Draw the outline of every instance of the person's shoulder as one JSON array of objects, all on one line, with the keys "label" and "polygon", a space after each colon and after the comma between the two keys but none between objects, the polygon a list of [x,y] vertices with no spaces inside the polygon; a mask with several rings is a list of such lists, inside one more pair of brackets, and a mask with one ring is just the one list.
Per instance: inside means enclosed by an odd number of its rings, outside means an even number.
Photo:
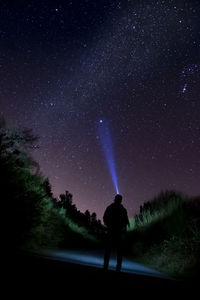
[{"label": "person's shoulder", "polygon": [[110,203],[112,204],[108,205],[107,209],[112,209],[114,207],[114,203]]},{"label": "person's shoulder", "polygon": [[111,208],[112,210],[113,204],[112,202],[111,204],[106,207],[106,211],[110,210]]},{"label": "person's shoulder", "polygon": [[121,209],[126,212],[127,211],[125,207],[121,204]]}]

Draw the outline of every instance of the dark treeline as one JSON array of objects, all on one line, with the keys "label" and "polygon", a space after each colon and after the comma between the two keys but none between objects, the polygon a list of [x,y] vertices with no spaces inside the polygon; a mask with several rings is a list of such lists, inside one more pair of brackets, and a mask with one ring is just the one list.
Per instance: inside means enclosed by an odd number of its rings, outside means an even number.
[{"label": "dark treeline", "polygon": [[95,213],[91,214],[88,210],[84,213],[81,213],[72,202],[72,195],[68,191],[64,194],[60,195],[59,199],[54,198],[49,180],[41,174],[39,166],[32,157],[31,153],[37,146],[38,138],[28,129],[18,129],[6,124],[5,120],[1,118],[0,123],[0,195],[2,207],[1,213],[5,223],[3,241],[5,247],[19,248],[20,247],[30,248],[47,247],[71,247],[89,243],[91,245],[98,241],[99,237],[104,231],[104,227],[97,218]]},{"label": "dark treeline", "polygon": [[89,232],[100,238],[103,233],[104,233],[105,229],[106,228],[102,225],[101,220],[98,220],[95,212],[91,213],[89,212],[91,211],[87,210],[83,213],[79,210],[77,208],[75,204],[73,204],[72,195],[69,191],[66,191],[65,194],[61,194],[57,200],[56,198],[55,205],[56,207],[60,208],[64,208],[66,212],[66,216],[70,218],[73,221],[79,226],[83,226],[89,230]]}]

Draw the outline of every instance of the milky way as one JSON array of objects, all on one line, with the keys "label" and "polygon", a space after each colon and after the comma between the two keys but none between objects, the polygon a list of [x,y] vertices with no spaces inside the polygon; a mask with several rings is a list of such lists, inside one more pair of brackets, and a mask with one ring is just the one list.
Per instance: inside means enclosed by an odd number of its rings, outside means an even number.
[{"label": "milky way", "polygon": [[55,196],[68,190],[73,194],[76,205],[82,211],[88,210],[97,212],[97,216],[101,218],[105,207],[114,199],[115,191],[99,142],[99,138],[96,128],[99,121],[105,119],[109,121],[113,145],[119,189],[124,197],[124,202],[130,217],[138,212],[140,204],[166,189],[174,189],[190,195],[199,195],[200,163],[200,32],[200,1],[183,0],[155,1],[108,1],[86,0],[82,1],[23,1],[18,2],[1,1],[0,22],[0,111],[2,116],[12,123],[30,128],[40,137],[39,149],[32,153],[40,165],[44,175],[49,177]]}]

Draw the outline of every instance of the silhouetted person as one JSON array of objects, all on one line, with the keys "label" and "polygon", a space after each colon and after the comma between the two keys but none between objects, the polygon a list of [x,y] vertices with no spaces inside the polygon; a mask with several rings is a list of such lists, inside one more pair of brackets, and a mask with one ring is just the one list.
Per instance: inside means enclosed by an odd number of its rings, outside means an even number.
[{"label": "silhouetted person", "polygon": [[122,196],[118,194],[115,197],[114,202],[106,208],[103,218],[104,224],[106,225],[107,229],[107,236],[105,248],[104,259],[104,269],[107,270],[108,268],[111,251],[112,248],[115,248],[117,253],[117,262],[116,271],[120,271],[121,270],[122,260],[122,247],[123,249],[122,240],[123,235],[126,231],[126,228],[129,223],[127,212],[127,211],[121,203],[122,201]]}]

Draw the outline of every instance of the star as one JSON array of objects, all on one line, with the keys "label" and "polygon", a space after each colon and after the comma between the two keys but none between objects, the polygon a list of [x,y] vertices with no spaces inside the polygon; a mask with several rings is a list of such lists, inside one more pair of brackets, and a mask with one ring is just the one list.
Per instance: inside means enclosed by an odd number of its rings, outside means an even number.
[{"label": "star", "polygon": [[184,84],[184,86],[182,90],[183,95],[187,90],[187,84],[188,83]]}]

